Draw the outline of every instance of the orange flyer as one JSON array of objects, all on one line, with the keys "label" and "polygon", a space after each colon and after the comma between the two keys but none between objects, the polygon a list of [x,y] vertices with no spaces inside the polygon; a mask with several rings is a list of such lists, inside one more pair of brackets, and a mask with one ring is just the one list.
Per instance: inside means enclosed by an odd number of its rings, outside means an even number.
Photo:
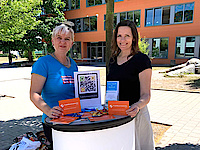
[{"label": "orange flyer", "polygon": [[76,120],[77,119],[79,118],[77,117],[63,116],[59,117],[61,118],[52,119],[50,122],[64,124],[68,124]]},{"label": "orange flyer", "polygon": [[129,101],[108,101],[108,113],[114,115],[123,115],[127,116],[126,111],[128,108],[129,110]]},{"label": "orange flyer", "polygon": [[78,98],[75,98],[71,99],[63,100],[59,101],[59,106],[63,109],[63,113],[64,115],[68,114],[81,112],[81,110],[80,99]]},{"label": "orange flyer", "polygon": [[100,117],[88,117],[88,118],[91,122],[94,121],[98,121],[107,120],[114,119],[116,118],[112,115],[104,115]]}]

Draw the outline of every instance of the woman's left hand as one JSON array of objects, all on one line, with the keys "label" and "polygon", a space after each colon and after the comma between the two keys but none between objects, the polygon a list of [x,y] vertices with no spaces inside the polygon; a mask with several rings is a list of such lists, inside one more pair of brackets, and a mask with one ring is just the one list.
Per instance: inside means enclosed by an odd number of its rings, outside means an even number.
[{"label": "woman's left hand", "polygon": [[134,104],[132,105],[131,106],[126,112],[129,116],[134,117],[136,116],[140,109],[138,106],[139,105]]}]

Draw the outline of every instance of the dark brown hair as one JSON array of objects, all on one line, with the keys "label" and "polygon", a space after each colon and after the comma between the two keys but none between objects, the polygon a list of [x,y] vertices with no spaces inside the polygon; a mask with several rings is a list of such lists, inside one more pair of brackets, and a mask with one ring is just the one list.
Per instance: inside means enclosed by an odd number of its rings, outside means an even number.
[{"label": "dark brown hair", "polygon": [[128,56],[127,58],[136,54],[136,52],[137,54],[139,50],[138,43],[138,33],[137,28],[134,22],[129,20],[126,20],[119,22],[116,27],[113,34],[112,43],[111,45],[112,51],[111,57],[113,61],[114,59],[114,58],[118,56],[121,51],[117,44],[117,36],[119,27],[123,26],[127,26],[131,28],[132,33],[133,37],[132,46],[131,52]]}]

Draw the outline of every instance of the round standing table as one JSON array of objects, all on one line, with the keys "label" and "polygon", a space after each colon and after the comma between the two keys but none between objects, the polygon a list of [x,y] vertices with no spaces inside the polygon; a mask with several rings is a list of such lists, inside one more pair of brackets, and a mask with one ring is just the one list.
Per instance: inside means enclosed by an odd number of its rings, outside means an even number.
[{"label": "round standing table", "polygon": [[77,120],[73,122],[70,124],[54,124],[50,122],[50,118],[47,117],[45,120],[45,124],[52,127],[53,145],[53,149],[56,150],[135,150],[135,119],[130,117],[131,116],[115,116],[116,118],[115,119],[91,122],[89,120],[83,121]]}]

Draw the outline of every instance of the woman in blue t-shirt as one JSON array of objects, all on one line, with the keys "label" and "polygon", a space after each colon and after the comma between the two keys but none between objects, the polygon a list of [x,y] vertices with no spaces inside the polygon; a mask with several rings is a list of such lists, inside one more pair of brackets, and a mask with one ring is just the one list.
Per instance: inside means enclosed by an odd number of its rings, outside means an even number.
[{"label": "woman in blue t-shirt", "polygon": [[119,81],[119,101],[129,101],[130,107],[131,108],[127,110],[127,114],[132,117],[136,116],[135,121],[135,144],[136,150],[154,150],[154,144],[153,133],[150,120],[149,113],[147,107],[148,102],[149,104],[150,98],[150,93],[151,79],[152,71],[151,62],[147,55],[144,54],[139,51],[138,42],[138,34],[137,29],[133,21],[125,20],[117,24],[114,32],[112,44],[112,54],[109,65],[109,72],[107,76],[107,81]]},{"label": "woman in blue t-shirt", "polygon": [[67,52],[69,51],[73,44],[74,40],[74,32],[72,28],[74,24],[68,21],[56,27],[53,30],[52,39],[52,43],[55,50],[52,54],[39,58],[34,64],[32,68],[31,84],[30,93],[30,97],[31,101],[35,104],[35,106],[43,112],[42,121],[45,134],[48,140],[52,143],[52,137],[51,128],[44,124],[44,120],[47,116],[51,118],[57,118],[62,115],[62,110],[59,106],[58,101],[61,100],[70,99],[75,97],[74,86],[74,72],[78,71],[78,67],[74,60],[66,56]]}]

